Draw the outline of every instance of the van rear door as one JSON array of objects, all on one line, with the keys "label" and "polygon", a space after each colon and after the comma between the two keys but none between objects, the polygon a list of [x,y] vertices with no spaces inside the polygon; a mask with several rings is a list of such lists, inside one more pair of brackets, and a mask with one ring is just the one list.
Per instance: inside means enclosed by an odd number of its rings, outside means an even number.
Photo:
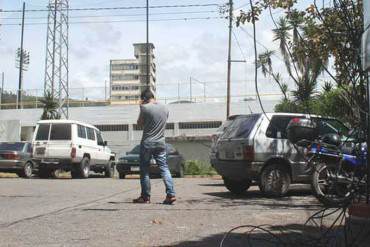
[{"label": "van rear door", "polygon": [[54,158],[70,158],[71,156],[72,142],[72,124],[70,123],[52,123],[51,126],[49,140],[47,148],[47,157]]},{"label": "van rear door", "polygon": [[42,124],[38,124],[36,128],[35,135],[33,142],[34,149],[33,150],[33,157],[36,158],[43,158],[48,156],[47,152],[49,151],[47,149],[50,131],[50,123],[44,123]]}]

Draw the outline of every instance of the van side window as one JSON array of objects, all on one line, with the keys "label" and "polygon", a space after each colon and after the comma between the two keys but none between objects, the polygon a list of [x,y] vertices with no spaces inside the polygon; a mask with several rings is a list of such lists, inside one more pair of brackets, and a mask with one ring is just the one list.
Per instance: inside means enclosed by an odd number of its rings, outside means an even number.
[{"label": "van side window", "polygon": [[287,133],[286,129],[290,121],[294,118],[304,118],[303,116],[297,117],[299,116],[273,116],[271,120],[269,125],[266,131],[266,136],[270,138],[285,139],[287,139]]},{"label": "van side window", "polygon": [[71,124],[53,124],[51,125],[50,140],[71,140]]},{"label": "van side window", "polygon": [[78,136],[79,138],[83,138],[85,139],[87,138],[86,133],[86,127],[81,125],[77,125],[78,127]]},{"label": "van side window", "polygon": [[92,128],[86,127],[87,133],[87,138],[91,140],[95,140],[95,136],[94,131]]},{"label": "van side window", "polygon": [[100,132],[96,131],[97,138],[97,142],[99,146],[104,146],[104,141],[102,137]]},{"label": "van side window", "polygon": [[35,140],[48,140],[49,138],[49,136],[50,124],[40,124],[38,130]]}]

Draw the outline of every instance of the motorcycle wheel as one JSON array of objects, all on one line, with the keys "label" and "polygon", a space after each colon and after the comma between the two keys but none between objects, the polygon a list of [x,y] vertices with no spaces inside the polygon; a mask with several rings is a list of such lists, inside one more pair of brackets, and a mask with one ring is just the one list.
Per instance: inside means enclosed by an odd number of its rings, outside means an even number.
[{"label": "motorcycle wheel", "polygon": [[341,182],[339,178],[345,176],[340,174],[340,167],[329,166],[324,163],[318,163],[314,168],[312,176],[312,182],[311,186],[314,193],[318,200],[324,205],[328,207],[336,207],[345,205],[350,202],[351,194],[351,190],[350,185],[345,183]]}]

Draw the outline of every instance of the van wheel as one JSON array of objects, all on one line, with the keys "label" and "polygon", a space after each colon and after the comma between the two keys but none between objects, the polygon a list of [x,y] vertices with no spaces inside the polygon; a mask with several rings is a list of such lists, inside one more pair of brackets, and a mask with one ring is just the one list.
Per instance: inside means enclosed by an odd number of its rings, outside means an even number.
[{"label": "van wheel", "polygon": [[109,161],[105,169],[104,173],[105,177],[112,178],[114,177],[115,170],[115,166],[113,162],[111,161]]},{"label": "van wheel", "polygon": [[33,173],[33,166],[32,162],[29,162],[25,163],[23,170],[18,173],[19,176],[23,178],[31,178]]},{"label": "van wheel", "polygon": [[80,163],[81,164],[75,165],[77,166],[73,168],[71,172],[72,178],[84,178],[84,179],[89,177],[90,167],[90,161],[88,157],[84,157]]},{"label": "van wheel", "polygon": [[126,174],[124,173],[119,173],[119,179],[124,179]]},{"label": "van wheel", "polygon": [[265,195],[273,197],[281,197],[286,195],[289,189],[289,188],[291,181],[290,176],[287,170],[278,165],[274,164],[270,165],[269,165],[264,168],[261,174],[260,181],[260,186],[259,184],[260,189]]},{"label": "van wheel", "polygon": [[234,194],[239,195],[243,193],[247,190],[249,189],[251,182],[248,180],[243,180],[239,181],[233,180],[227,178],[223,178],[224,184],[227,189]]}]

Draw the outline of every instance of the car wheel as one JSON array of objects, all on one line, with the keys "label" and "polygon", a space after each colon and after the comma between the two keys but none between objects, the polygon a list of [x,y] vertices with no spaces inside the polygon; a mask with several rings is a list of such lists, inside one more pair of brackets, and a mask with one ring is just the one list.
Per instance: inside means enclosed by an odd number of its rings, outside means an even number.
[{"label": "car wheel", "polygon": [[77,166],[73,168],[71,172],[72,178],[84,178],[84,179],[89,177],[90,167],[90,160],[88,157],[84,157],[80,163],[81,164],[75,165]]},{"label": "car wheel", "polygon": [[289,189],[290,183],[291,181],[290,176],[287,170],[280,166],[275,164],[271,164],[273,165],[269,165],[264,168],[261,174],[260,181],[260,186],[259,184],[260,189],[265,195],[273,197],[281,197],[286,195]]},{"label": "car wheel", "polygon": [[111,161],[109,161],[105,169],[104,175],[106,176],[104,177],[112,178],[114,177],[115,169],[114,163]]},{"label": "car wheel", "polygon": [[120,174],[119,172],[119,179],[124,179],[126,174],[121,172]]},{"label": "car wheel", "polygon": [[32,162],[26,162],[22,171],[19,172],[18,175],[23,178],[31,178],[33,173],[33,166]]},{"label": "car wheel", "polygon": [[179,178],[183,178],[184,176],[184,172],[185,174],[184,170],[184,166],[182,165],[181,164],[179,172],[177,174],[178,179]]},{"label": "car wheel", "polygon": [[229,179],[227,178],[223,178],[224,184],[227,189],[234,194],[239,195],[243,193],[247,190],[249,189],[250,185],[251,182],[248,180],[242,180],[238,181]]}]

